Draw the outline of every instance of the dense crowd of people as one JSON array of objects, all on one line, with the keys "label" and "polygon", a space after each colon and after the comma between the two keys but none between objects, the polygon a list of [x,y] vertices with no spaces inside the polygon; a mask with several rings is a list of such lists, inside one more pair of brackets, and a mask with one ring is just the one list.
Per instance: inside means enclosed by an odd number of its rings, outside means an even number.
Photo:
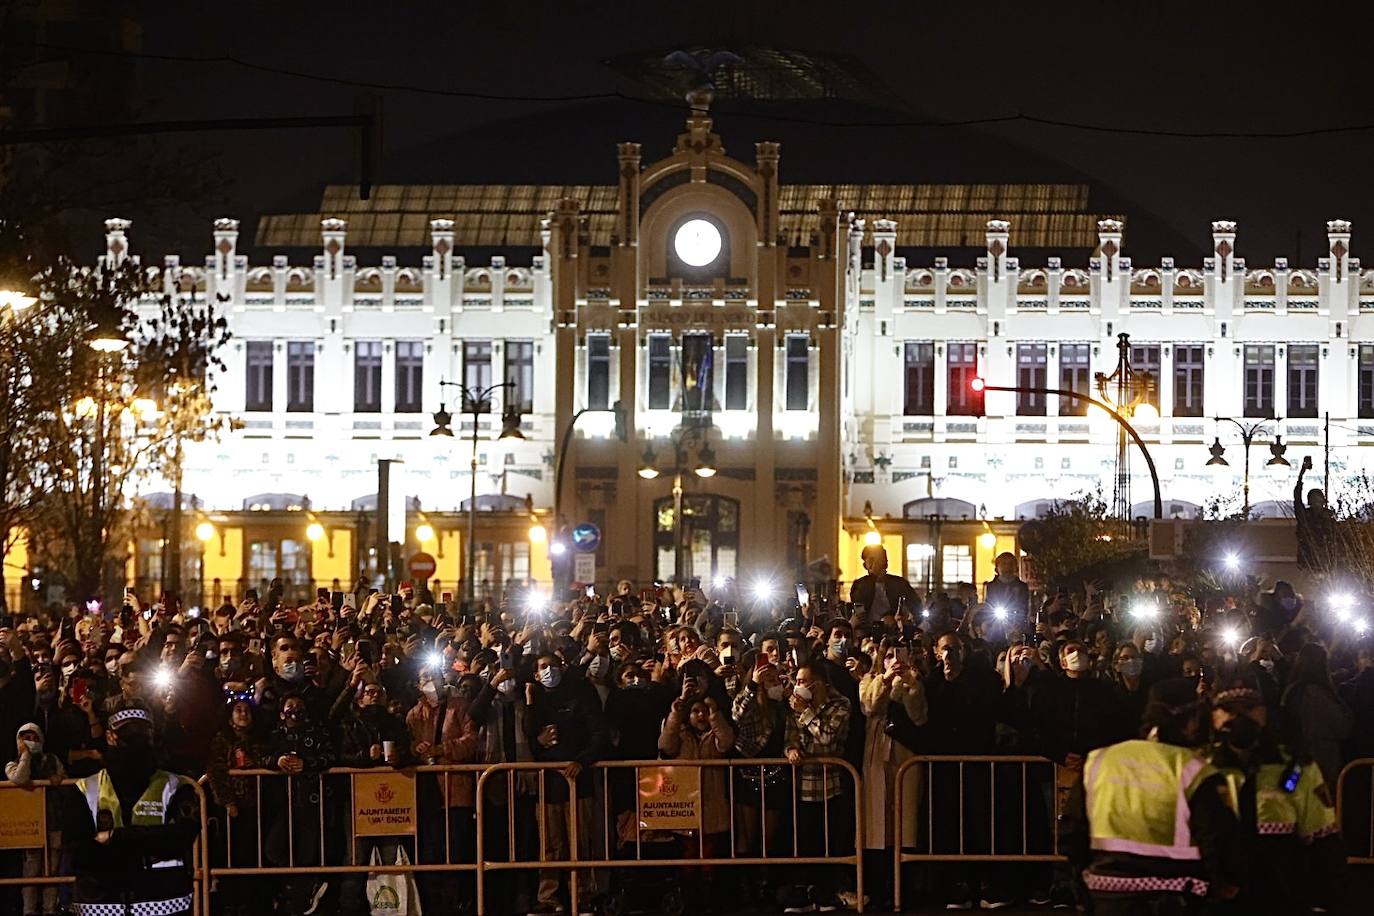
[{"label": "dense crowd of people", "polygon": [[[855,810],[863,811],[869,907],[891,904],[893,845],[928,851],[989,852],[1000,830],[1047,845],[1052,832],[1072,864],[950,863],[911,871],[905,903],[951,908],[1088,904],[1083,874],[1093,857],[1082,822],[1083,773],[1093,751],[1149,733],[1151,719],[1191,704],[1210,713],[1211,731],[1189,736],[1219,770],[1244,774],[1274,761],[1329,806],[1344,762],[1374,753],[1374,644],[1325,602],[1307,603],[1287,585],[1198,602],[1164,578],[1034,599],[1010,553],[999,558],[993,582],[920,596],[905,579],[887,573],[883,548],[870,547],[844,602],[823,582],[792,595],[733,582],[640,588],[629,581],[563,603],[534,591],[506,603],[469,606],[436,601],[426,590],[319,592],[310,604],[284,601],[280,586],[201,613],[168,597],[148,605],[131,593],[107,614],[94,606],[7,620],[0,634],[0,732],[17,738],[6,750],[5,778],[20,785],[100,773],[146,722],[159,770],[205,780],[224,862],[298,867],[302,874],[268,885],[245,877],[220,881],[215,908],[230,916],[261,911],[272,897],[280,913],[369,912],[362,875],[311,879],[311,865],[396,859],[398,844],[364,840],[338,849],[347,796],[318,775],[331,769],[534,761],[554,763],[564,778],[491,783],[514,816],[496,818],[483,843],[527,859],[609,856],[624,824],[598,821],[634,811],[634,785],[595,777],[594,764],[607,760],[768,758],[774,765],[702,772],[702,834],[678,855],[840,855],[853,851]],[[1217,907],[1255,899],[1291,901],[1292,913],[1337,905],[1338,884],[1325,880],[1345,859],[1331,818],[1314,809],[1284,832],[1250,822],[1250,838],[1209,859]],[[686,888],[694,910],[729,908],[725,901],[805,913],[857,904],[851,869],[782,867],[715,871]],[[429,862],[472,862],[476,784],[469,773],[419,779],[420,842],[404,854]],[[557,914],[566,908],[566,871],[496,873],[493,912]],[[952,772],[900,765],[915,755],[1041,755],[1058,765],[997,783],[996,766]],[[417,892],[431,912],[464,911],[474,904],[470,872],[421,874]],[[63,899],[52,885],[25,889],[3,905],[22,916],[56,913]],[[58,828],[81,818],[50,792],[50,855],[60,860],[71,841]],[[614,877],[591,871],[580,886],[584,901],[615,892]],[[24,851],[5,864],[6,874],[41,874],[36,853]],[[817,758],[843,758],[862,776],[859,790],[841,767],[806,764]],[[1245,779],[1237,779],[1231,806],[1245,828]],[[260,783],[238,770],[277,770],[289,779]],[[907,806],[895,814],[891,803],[899,777]],[[578,807],[578,836],[568,836],[568,805]],[[727,884],[731,893],[702,896],[702,888]]]}]

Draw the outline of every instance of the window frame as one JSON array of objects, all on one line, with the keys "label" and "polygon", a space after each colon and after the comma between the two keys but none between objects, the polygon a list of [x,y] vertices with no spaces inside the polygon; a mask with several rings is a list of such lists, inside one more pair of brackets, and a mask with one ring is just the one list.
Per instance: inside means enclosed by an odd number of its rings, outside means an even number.
[{"label": "window frame", "polygon": [[789,333],[784,337],[784,409],[789,412],[798,412],[810,410],[810,357],[811,343],[809,334]]},{"label": "window frame", "polygon": [[[394,346],[394,372],[395,378],[394,413],[417,413],[423,410],[424,341],[420,340],[397,340]],[[402,351],[403,347],[407,350],[403,357]]]},{"label": "window frame", "polygon": [[380,413],[382,409],[382,397],[383,347],[381,339],[353,341],[354,359],[354,413]]},{"label": "window frame", "polygon": [[934,342],[909,340],[903,345],[903,416],[932,416],[935,409],[935,393],[936,363]]},{"label": "window frame", "polygon": [[[1048,365],[1048,343],[1029,341],[1016,343],[1015,350],[1017,389],[1043,389],[1047,387]],[[1030,390],[1018,390],[1016,398],[1016,416],[1047,416],[1048,397],[1041,392]]]},{"label": "window frame", "polygon": [[[245,344],[245,412],[273,412],[274,361],[274,342],[270,340],[247,340]],[[257,398],[253,396],[257,388]]]}]

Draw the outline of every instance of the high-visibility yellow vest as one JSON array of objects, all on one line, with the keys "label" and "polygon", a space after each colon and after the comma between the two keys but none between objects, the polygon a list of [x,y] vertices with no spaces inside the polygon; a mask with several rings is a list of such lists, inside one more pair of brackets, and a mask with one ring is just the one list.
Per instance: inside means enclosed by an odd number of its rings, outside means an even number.
[{"label": "high-visibility yellow vest", "polygon": [[[157,769],[150,779],[148,786],[133,807],[131,814],[131,826],[160,826],[165,824],[172,799],[181,784],[179,776]],[[125,827],[120,801],[107,771],[103,769],[94,776],[77,780],[78,786],[85,796],[97,830]],[[154,862],[152,868],[176,867],[185,864],[179,858]],[[102,826],[101,812],[107,813],[107,819]]]},{"label": "high-visibility yellow vest", "polygon": [[[1297,784],[1290,793],[1283,786],[1291,770],[1291,765],[1283,762],[1266,762],[1260,764],[1255,774],[1257,833],[1263,836],[1295,835],[1304,843],[1339,831],[1329,791],[1317,766],[1311,762],[1299,767]],[[1230,791],[1232,806],[1238,810],[1240,794],[1246,778],[1245,771],[1223,766],[1221,772]]]},{"label": "high-visibility yellow vest", "polygon": [[1131,740],[1090,752],[1086,761],[1084,779],[1091,848],[1096,850],[1178,860],[1200,860],[1201,856],[1191,836],[1189,803],[1198,785],[1218,772],[1199,754],[1187,748],[1146,740]]}]

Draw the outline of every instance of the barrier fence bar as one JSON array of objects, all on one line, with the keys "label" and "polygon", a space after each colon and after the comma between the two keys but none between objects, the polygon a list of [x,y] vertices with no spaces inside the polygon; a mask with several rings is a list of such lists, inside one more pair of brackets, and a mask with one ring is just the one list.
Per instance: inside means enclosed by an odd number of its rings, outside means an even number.
[{"label": "barrier fence bar", "polygon": [[[1060,850],[1059,769],[1050,760],[1035,756],[953,756],[917,755],[902,762],[895,773],[889,818],[892,838],[894,908],[900,912],[903,900],[903,865],[911,863],[966,862],[1067,862]],[[916,835],[905,829],[909,817]],[[1007,837],[1021,837],[1008,848]],[[947,783],[957,783],[957,791],[948,791]],[[1043,850],[1035,841],[1044,840]]]},{"label": "barrier fence bar", "polygon": [[[75,884],[75,875],[56,873],[62,857],[53,855],[49,840],[51,833],[60,832],[60,826],[47,823],[47,793],[68,787],[77,787],[80,780],[69,778],[58,781],[48,780],[36,781],[27,787],[0,780],[0,819],[13,818],[18,807],[10,793],[33,793],[39,798],[38,807],[43,813],[37,825],[41,846],[24,846],[18,833],[11,832],[15,822],[6,819],[4,851],[21,853],[36,850],[41,852],[41,874],[32,876],[0,877],[0,888],[15,887],[31,887],[42,888]],[[211,886],[204,846],[209,827],[206,795],[200,785],[186,777],[179,777],[182,785],[191,787],[197,798],[199,828],[198,837],[192,845],[189,866],[192,879],[192,911],[195,916],[209,916],[211,900]]]},{"label": "barrier fence bar", "polygon": [[[564,772],[568,764],[541,762],[331,770],[293,776],[273,770],[231,770],[228,778],[253,781],[239,790],[243,805],[234,819],[217,806],[213,818],[203,785],[190,782],[197,795],[201,835],[192,848],[193,906],[197,916],[209,916],[212,885],[258,876],[471,874],[478,916],[485,916],[489,876],[523,869],[566,874],[571,904],[579,908],[588,878],[596,889],[598,872],[624,869],[750,866],[837,866],[854,872],[853,890],[861,912],[865,888],[863,853],[867,831],[863,780],[858,770],[839,758],[817,758],[794,765],[782,759],[703,759],[604,761],[587,769],[593,799],[577,800],[577,782]],[[1075,790],[1073,774],[1035,756],[914,756],[896,768],[888,811],[895,906],[902,906],[903,866],[918,863],[1066,862],[1060,828],[1082,818],[1064,808]],[[1374,757],[1349,762],[1337,781],[1335,802],[1350,865],[1374,865]],[[0,878],[0,887],[71,885],[75,878],[60,874],[45,821],[40,835],[41,875]],[[43,801],[57,787],[49,781],[26,788],[0,784],[0,822],[23,808],[9,792],[34,792]],[[405,850],[410,861],[370,861],[369,851],[385,847]],[[455,850],[455,837],[475,836],[473,848]],[[804,773],[808,794],[834,795],[825,802],[803,800]],[[853,803],[853,840],[849,842],[845,805]],[[804,810],[814,829],[805,831]]]},{"label": "barrier fence bar", "polygon": [[1347,853],[1347,863],[1353,865],[1374,865],[1374,756],[1355,759],[1344,766],[1338,778],[1336,789],[1336,819]]}]

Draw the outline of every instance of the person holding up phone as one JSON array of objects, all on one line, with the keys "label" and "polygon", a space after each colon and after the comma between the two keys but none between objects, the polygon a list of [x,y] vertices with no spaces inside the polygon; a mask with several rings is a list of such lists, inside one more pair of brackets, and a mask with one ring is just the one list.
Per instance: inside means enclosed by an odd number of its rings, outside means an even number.
[{"label": "person holding up phone", "polygon": [[888,559],[886,551],[881,545],[867,545],[861,555],[866,575],[855,580],[850,589],[850,599],[857,609],[862,609],[864,619],[870,622],[878,622],[895,613],[899,605],[915,606],[918,600],[913,588],[905,578],[888,573]]}]

